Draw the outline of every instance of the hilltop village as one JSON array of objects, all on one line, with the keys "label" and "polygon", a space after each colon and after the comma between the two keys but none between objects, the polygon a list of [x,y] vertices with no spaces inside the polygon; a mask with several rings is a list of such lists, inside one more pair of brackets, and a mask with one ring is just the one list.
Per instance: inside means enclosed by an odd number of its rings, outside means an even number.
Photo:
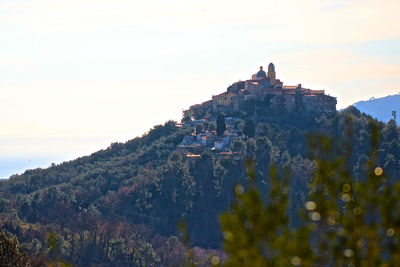
[{"label": "hilltop village", "polygon": [[[254,121],[259,118],[303,113],[306,116],[312,116],[335,113],[336,109],[336,98],[325,94],[324,90],[314,90],[303,88],[301,84],[293,86],[283,85],[283,82],[276,78],[276,73],[274,63],[269,63],[267,72],[265,72],[262,65],[257,73],[253,74],[249,80],[236,82],[228,87],[226,91],[218,95],[214,95],[211,100],[192,106],[183,112],[182,127],[189,126],[195,127],[195,131],[192,135],[188,135],[183,138],[182,143],[177,147],[188,150],[187,157],[198,157],[199,154],[189,152],[207,149],[217,152],[218,157],[228,157],[232,156],[239,159],[241,153],[240,142],[243,138],[252,137],[244,131],[251,132],[255,132],[255,126]],[[216,116],[219,114],[224,116],[224,132],[217,134]],[[252,119],[243,120],[244,117]]]}]

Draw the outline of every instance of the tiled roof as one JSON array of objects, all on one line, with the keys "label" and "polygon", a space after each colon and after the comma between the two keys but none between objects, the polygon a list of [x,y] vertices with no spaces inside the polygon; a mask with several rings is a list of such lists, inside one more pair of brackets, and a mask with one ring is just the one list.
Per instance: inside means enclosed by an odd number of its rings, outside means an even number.
[{"label": "tiled roof", "polygon": [[297,86],[283,86],[284,89],[296,89],[299,87]]},{"label": "tiled roof", "polygon": [[191,158],[196,158],[202,156],[199,154],[189,154],[189,152],[186,156],[186,157]]}]

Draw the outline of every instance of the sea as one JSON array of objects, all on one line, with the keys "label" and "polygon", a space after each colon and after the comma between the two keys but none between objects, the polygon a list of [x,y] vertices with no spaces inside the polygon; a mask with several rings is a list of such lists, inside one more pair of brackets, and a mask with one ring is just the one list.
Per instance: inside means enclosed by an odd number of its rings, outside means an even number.
[{"label": "sea", "polygon": [[85,155],[89,155],[94,152],[108,147],[114,140],[119,140],[115,137],[110,136],[102,137],[93,136],[61,137],[6,137],[0,136],[0,179],[7,179],[11,176],[17,174],[21,174],[29,169],[46,168],[53,164],[57,164],[77,158]]},{"label": "sea", "polygon": [[44,168],[50,167],[52,163],[58,164],[68,159],[57,157],[26,157],[22,158],[20,157],[18,158],[0,158],[0,179],[8,179],[11,175],[20,174],[29,169]]}]

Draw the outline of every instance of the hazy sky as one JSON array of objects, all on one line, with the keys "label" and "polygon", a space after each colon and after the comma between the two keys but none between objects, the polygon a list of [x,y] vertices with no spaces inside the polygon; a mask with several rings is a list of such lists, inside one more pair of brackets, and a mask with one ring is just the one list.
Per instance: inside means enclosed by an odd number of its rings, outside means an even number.
[{"label": "hazy sky", "polygon": [[394,0],[305,0],[301,1],[169,0],[148,0],[144,1],[126,0],[0,0],[0,157],[26,155],[75,155],[92,152],[114,141],[124,141],[141,134],[154,125],[170,119],[179,120],[183,108],[207,100],[214,94],[221,93],[233,82],[247,79],[263,65],[274,62],[278,78],[288,85],[301,83],[308,88],[324,90],[338,99],[338,109],[358,101],[400,92],[400,0]]}]

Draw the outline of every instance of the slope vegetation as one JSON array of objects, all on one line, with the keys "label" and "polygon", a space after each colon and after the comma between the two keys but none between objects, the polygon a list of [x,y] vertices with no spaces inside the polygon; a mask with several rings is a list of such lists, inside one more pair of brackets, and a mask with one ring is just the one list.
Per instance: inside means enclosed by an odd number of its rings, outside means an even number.
[{"label": "slope vegetation", "polygon": [[[0,196],[1,228],[8,233],[16,235],[27,252],[33,257],[59,257],[80,266],[98,265],[105,266],[151,266],[179,264],[185,256],[186,248],[180,241],[177,226],[180,220],[185,221],[193,246],[197,246],[195,255],[200,265],[209,263],[210,254],[220,253],[221,235],[219,228],[218,214],[229,209],[233,199],[232,187],[238,182],[245,183],[247,178],[243,162],[243,158],[253,158],[257,169],[258,185],[262,192],[267,192],[269,187],[268,175],[271,164],[282,168],[287,167],[291,170],[290,213],[295,219],[308,193],[307,187],[314,165],[307,155],[307,136],[311,133],[341,138],[345,135],[345,129],[350,127],[354,134],[354,154],[351,162],[355,176],[362,180],[360,173],[367,159],[370,133],[369,124],[371,117],[360,113],[354,106],[343,111],[329,115],[315,115],[295,113],[251,118],[243,116],[238,119],[238,129],[247,132],[231,146],[239,157],[218,157],[217,151],[204,148],[196,148],[197,157],[187,157],[194,152],[178,147],[186,135],[213,127],[211,120],[201,121],[198,126],[183,126],[171,121],[153,128],[146,134],[125,143],[116,143],[105,149],[88,156],[43,169],[30,170],[0,183]],[[381,149],[386,157],[379,159],[387,172],[395,174],[400,171],[400,149],[399,130],[394,120],[387,123],[379,123],[381,135]],[[56,233],[57,254],[48,252],[48,233]],[[246,120],[252,120],[254,124],[254,136],[249,136],[248,130],[239,126]]]}]

